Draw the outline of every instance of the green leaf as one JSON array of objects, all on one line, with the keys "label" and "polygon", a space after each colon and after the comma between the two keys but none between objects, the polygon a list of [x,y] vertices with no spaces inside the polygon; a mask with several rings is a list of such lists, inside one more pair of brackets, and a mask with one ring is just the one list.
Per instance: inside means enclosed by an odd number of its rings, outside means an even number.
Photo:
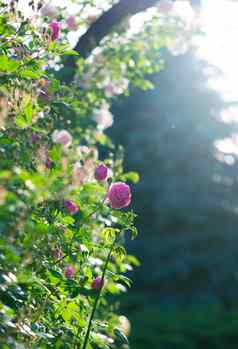
[{"label": "green leaf", "polygon": [[0,57],[0,71],[8,73],[16,72],[22,62],[15,60],[11,59],[4,55],[3,55],[1,56]]},{"label": "green leaf", "polygon": [[26,78],[37,79],[43,76],[44,72],[41,70],[34,70],[28,69],[24,69],[19,72],[19,76],[22,78]]},{"label": "green leaf", "polygon": [[79,53],[77,51],[73,50],[67,50],[60,52],[64,55],[79,55]]},{"label": "green leaf", "polygon": [[136,172],[129,172],[127,173],[126,173],[121,176],[121,180],[124,181],[130,181],[135,184],[139,182],[140,178],[139,174]]}]

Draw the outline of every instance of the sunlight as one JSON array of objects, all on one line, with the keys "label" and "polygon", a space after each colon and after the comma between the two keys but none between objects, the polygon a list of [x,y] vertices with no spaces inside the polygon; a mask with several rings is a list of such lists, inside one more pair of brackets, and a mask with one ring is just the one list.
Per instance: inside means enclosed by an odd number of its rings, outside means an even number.
[{"label": "sunlight", "polygon": [[205,32],[205,36],[201,37],[198,42],[198,55],[220,71],[221,75],[217,76],[209,77],[209,85],[220,93],[223,99],[228,102],[234,101],[238,101],[238,91],[237,87],[238,69],[238,47],[237,43],[238,31],[238,23],[237,19],[238,9],[238,1],[224,0],[215,1],[213,0],[204,0],[203,10],[201,16],[202,27]]}]

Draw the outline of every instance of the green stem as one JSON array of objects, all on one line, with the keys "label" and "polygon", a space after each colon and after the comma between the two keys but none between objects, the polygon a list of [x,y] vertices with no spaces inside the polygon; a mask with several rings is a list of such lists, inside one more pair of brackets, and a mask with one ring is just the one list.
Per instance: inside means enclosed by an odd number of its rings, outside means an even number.
[{"label": "green stem", "polygon": [[114,247],[117,239],[117,234],[110,248],[105,264],[103,269],[102,278],[102,285],[98,291],[98,293],[93,306],[91,314],[89,320],[87,330],[82,347],[82,349],[86,349],[87,347],[88,342],[92,325],[92,323],[97,307],[101,294],[103,288],[105,277],[105,276],[110,259]]}]

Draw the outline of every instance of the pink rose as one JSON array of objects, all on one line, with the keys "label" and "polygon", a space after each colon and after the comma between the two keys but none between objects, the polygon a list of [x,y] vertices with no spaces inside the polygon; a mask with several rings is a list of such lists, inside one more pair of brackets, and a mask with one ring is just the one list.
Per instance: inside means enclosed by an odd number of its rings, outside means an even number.
[{"label": "pink rose", "polygon": [[97,167],[95,171],[95,176],[96,180],[101,181],[103,181],[107,179],[108,175],[108,170],[107,166],[103,163],[100,163]]},{"label": "pink rose", "polygon": [[70,146],[72,142],[72,137],[68,131],[66,130],[60,130],[62,131],[55,130],[52,135],[52,139],[54,143],[64,145],[62,146],[66,147],[66,148]]},{"label": "pink rose", "polygon": [[119,209],[127,207],[130,204],[131,200],[131,192],[130,187],[126,184],[122,182],[117,182],[110,185],[108,192],[107,197],[109,201],[110,206],[115,209]]},{"label": "pink rose", "polygon": [[46,4],[42,7],[41,11],[41,15],[44,17],[56,18],[58,15],[58,11],[57,7],[54,6],[50,4],[50,2]]},{"label": "pink rose", "polygon": [[74,201],[70,200],[65,200],[64,203],[64,207],[68,210],[70,214],[74,215],[74,214],[78,213],[79,209],[79,207]]},{"label": "pink rose", "polygon": [[75,270],[73,266],[68,266],[65,270],[64,274],[66,278],[70,279],[71,278],[74,276],[75,272]]},{"label": "pink rose", "polygon": [[51,40],[54,41],[58,39],[60,34],[60,23],[55,21],[51,22],[49,25],[50,30],[51,28]]},{"label": "pink rose", "polygon": [[72,16],[70,16],[66,19],[66,23],[68,27],[68,29],[72,31],[76,31],[78,29],[78,25],[75,17],[71,15]]},{"label": "pink rose", "polygon": [[104,279],[103,281],[102,277],[98,277],[94,279],[91,286],[92,288],[92,289],[96,290],[100,290],[104,285]]}]

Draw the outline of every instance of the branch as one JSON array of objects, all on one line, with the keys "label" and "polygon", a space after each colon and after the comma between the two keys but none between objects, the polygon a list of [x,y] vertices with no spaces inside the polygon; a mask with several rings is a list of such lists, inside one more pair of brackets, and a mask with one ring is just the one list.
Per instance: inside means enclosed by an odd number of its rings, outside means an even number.
[{"label": "branch", "polygon": [[[122,0],[115,5],[106,12],[94,22],[88,30],[79,40],[77,44],[74,49],[79,53],[81,58],[87,58],[94,48],[96,48],[104,37],[112,32],[114,28],[120,24],[126,17],[129,17],[139,12],[145,11],[146,9],[155,5],[159,0]],[[64,75],[63,80],[68,83],[72,81],[75,73],[77,57],[75,56],[68,56],[64,63],[65,71]]]},{"label": "branch", "polygon": [[[113,31],[115,27],[119,25],[125,18],[130,17],[135,14],[143,11],[155,5],[161,0],[120,0],[117,4],[113,6],[93,23],[84,35],[80,37],[78,42],[75,47],[74,50],[78,52],[82,58],[87,58],[92,51],[99,45],[102,39]],[[69,83],[73,80],[75,74],[76,68],[77,56],[69,56],[65,59],[63,71],[61,78],[64,82]],[[201,8],[201,0],[189,0],[192,7],[196,9],[197,8]]]}]

